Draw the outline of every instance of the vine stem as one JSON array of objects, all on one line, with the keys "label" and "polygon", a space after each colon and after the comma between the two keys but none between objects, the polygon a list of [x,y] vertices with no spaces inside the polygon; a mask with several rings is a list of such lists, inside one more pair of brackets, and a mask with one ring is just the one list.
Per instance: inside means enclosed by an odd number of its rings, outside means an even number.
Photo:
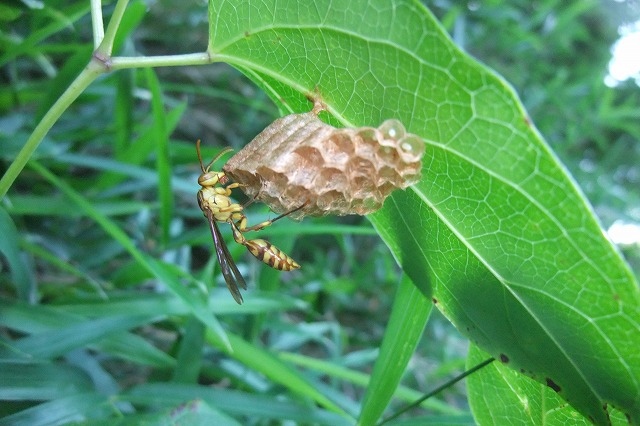
[{"label": "vine stem", "polygon": [[[113,11],[111,18],[104,34],[104,36],[96,50],[96,52],[99,56],[107,58],[111,57],[116,34],[126,10],[129,0],[118,0]],[[91,0],[95,2],[100,0]]]},{"label": "vine stem", "polygon": [[132,68],[143,68],[150,67],[173,66],[202,65],[213,63],[214,59],[206,52],[196,53],[161,56],[139,57],[114,57],[109,61],[110,69],[113,70]]},{"label": "vine stem", "polygon": [[36,149],[47,133],[56,122],[62,114],[71,104],[98,76],[104,72],[105,65],[93,57],[92,59],[84,69],[52,106],[37,125],[16,157],[0,180],[0,198],[3,198]]},{"label": "vine stem", "polygon": [[94,49],[98,48],[104,38],[104,31],[103,18],[101,4],[100,0],[90,0],[93,35]]},{"label": "vine stem", "polygon": [[94,46],[98,45],[89,63],[51,107],[37,125],[16,157],[0,180],[0,200],[4,197],[47,133],[68,108],[99,75],[118,69],[166,66],[200,65],[212,63],[213,59],[208,52],[168,56],[144,57],[111,57],[114,39],[129,0],[118,0],[107,29],[104,31],[99,0],[92,0],[91,5],[94,41]]}]

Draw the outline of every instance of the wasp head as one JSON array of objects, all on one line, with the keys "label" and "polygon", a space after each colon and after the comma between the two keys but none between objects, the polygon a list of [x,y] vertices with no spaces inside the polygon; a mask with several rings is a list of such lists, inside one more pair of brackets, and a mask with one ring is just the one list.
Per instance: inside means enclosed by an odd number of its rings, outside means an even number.
[{"label": "wasp head", "polygon": [[198,184],[204,187],[210,187],[215,185],[219,183],[223,185],[227,183],[229,179],[224,172],[210,171],[200,175],[198,179]]},{"label": "wasp head", "polygon": [[233,150],[230,148],[225,148],[217,155],[205,166],[203,163],[201,154],[200,149],[200,140],[198,140],[196,144],[197,153],[201,168],[202,172],[198,179],[199,184],[204,187],[208,187],[213,186],[219,183],[220,184],[225,185],[229,179],[224,172],[218,171],[210,171],[210,169],[214,162],[215,162],[225,154]]}]

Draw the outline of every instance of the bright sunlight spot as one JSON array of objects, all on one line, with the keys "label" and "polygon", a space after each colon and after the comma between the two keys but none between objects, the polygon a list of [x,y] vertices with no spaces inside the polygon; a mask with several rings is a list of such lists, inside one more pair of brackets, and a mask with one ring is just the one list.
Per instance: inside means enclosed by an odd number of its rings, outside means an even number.
[{"label": "bright sunlight spot", "polygon": [[605,83],[611,87],[615,87],[620,83],[630,78],[634,78],[640,86],[640,20],[633,23],[624,25],[619,28],[619,32],[621,36],[612,48],[612,58],[609,64],[609,73],[605,79]]},{"label": "bright sunlight spot", "polygon": [[621,222],[623,221],[615,221],[607,231],[609,238],[615,243],[621,245],[625,245],[640,244],[640,226],[636,224]]}]

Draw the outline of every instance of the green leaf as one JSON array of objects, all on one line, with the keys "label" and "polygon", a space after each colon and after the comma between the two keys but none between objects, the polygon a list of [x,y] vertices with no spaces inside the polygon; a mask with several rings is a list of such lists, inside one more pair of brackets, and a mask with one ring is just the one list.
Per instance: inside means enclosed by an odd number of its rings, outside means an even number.
[{"label": "green leaf", "polygon": [[118,28],[114,41],[113,51],[121,55],[122,46],[127,44],[128,38],[137,28],[144,18],[147,12],[147,5],[142,1],[133,1],[129,2],[120,22]]},{"label": "green leaf", "polygon": [[12,5],[6,4],[0,4],[0,21],[13,21],[22,15],[21,9]]},{"label": "green leaf", "polygon": [[[154,170],[149,169],[137,166],[124,162],[86,155],[70,154],[59,154],[56,159],[59,162],[68,164],[94,168],[97,170],[109,170],[119,175],[136,178],[141,181],[140,185],[146,185],[157,184],[157,175]],[[172,181],[172,187],[188,193],[192,193],[195,187],[194,183],[175,177]],[[109,176],[110,186],[115,186],[121,178],[121,176],[112,176],[109,172],[101,175],[104,176]],[[101,205],[101,202],[96,202],[97,207]],[[129,155],[132,155],[131,150],[127,150]]]},{"label": "green leaf", "polygon": [[193,317],[188,320],[184,328],[183,336],[179,346],[176,363],[176,367],[173,374],[173,381],[177,383],[197,383],[198,378],[202,365],[202,358],[204,339],[205,328],[203,324]]},{"label": "green leaf", "polygon": [[[481,424],[517,424],[534,426],[543,424],[552,425],[570,424],[575,425],[591,425],[590,421],[579,413],[564,401],[552,390],[546,386],[512,370],[503,364],[494,362],[466,378],[469,402],[477,422]],[[467,366],[470,368],[486,359],[489,356],[474,345],[471,345],[467,359]],[[613,424],[629,424],[624,416],[614,411],[611,419]]]},{"label": "green leaf", "polygon": [[45,400],[58,398],[92,390],[93,385],[86,373],[76,367],[58,364],[28,360],[24,361],[18,361],[0,360],[0,400]]},{"label": "green leaf", "polygon": [[60,424],[64,424],[85,419],[102,418],[112,414],[113,410],[109,396],[89,392],[85,393],[57,399],[52,401],[40,404],[17,413],[0,419],[0,426],[39,426]]},{"label": "green leaf", "polygon": [[134,83],[135,71],[126,69],[115,75],[117,80],[115,100],[114,115],[115,139],[113,144],[114,156],[117,158],[123,158],[121,155],[133,137],[134,119],[135,104],[134,99]]},{"label": "green leaf", "polygon": [[68,59],[57,73],[55,78],[49,86],[49,89],[39,104],[39,108],[36,114],[37,119],[40,120],[60,97],[83,69],[86,65],[91,56],[93,49],[92,45],[87,45],[77,49],[73,56]]},{"label": "green leaf", "polygon": [[240,423],[204,402],[197,395],[194,400],[181,403],[176,406],[166,408],[164,406],[162,412],[153,412],[145,414],[129,414],[124,417],[113,418],[90,422],[91,426],[136,426],[143,425],[166,426],[206,426],[210,425],[223,426],[240,426]]},{"label": "green leaf", "polygon": [[31,358],[54,358],[65,354],[75,349],[97,341],[112,333],[126,330],[152,322],[148,316],[130,315],[128,316],[115,316],[108,318],[103,318],[72,325],[54,330],[44,332],[19,339],[11,343],[11,350]]},{"label": "green leaf", "polygon": [[[389,401],[382,399],[388,396],[389,390],[394,391],[393,396],[402,402],[411,403],[422,397],[423,393],[406,386],[389,389],[375,389],[376,384],[383,382],[391,383],[395,380],[394,375],[403,374],[405,369],[399,368],[398,372],[385,369],[375,372],[371,375],[337,364],[333,361],[328,361],[295,353],[281,352],[277,356],[283,360],[311,371],[362,387],[371,387],[372,396],[367,398],[374,401],[378,400],[385,404]],[[422,402],[419,406],[432,412],[455,416],[461,415],[466,416],[462,410],[449,404],[445,401],[431,398]],[[386,407],[372,407],[373,402],[367,402],[367,407],[361,408],[361,413],[367,412],[367,416],[375,410],[380,410]],[[403,358],[408,349],[404,348],[401,354]],[[408,341],[407,347],[412,344]],[[374,375],[378,376],[371,381]]]},{"label": "green leaf", "polygon": [[353,424],[343,417],[335,413],[321,409],[316,406],[289,399],[276,399],[272,396],[266,396],[225,389],[221,389],[209,386],[157,383],[159,384],[148,384],[135,387],[121,397],[125,400],[139,404],[162,404],[167,405],[178,404],[197,399],[201,399],[213,407],[238,416],[269,418],[279,420],[292,420],[302,424],[312,424],[338,426]]},{"label": "green leaf", "polygon": [[[156,132],[153,125],[146,125],[137,130],[139,135],[137,139],[130,142],[129,146],[121,147],[117,154],[117,158],[125,160],[122,162],[100,159],[96,161],[96,163],[112,165],[116,164],[114,173],[102,174],[94,186],[100,189],[111,187],[125,179],[115,174],[120,172],[118,165],[124,170],[135,170],[137,165],[142,164],[144,160],[148,158],[149,154],[156,149],[155,138]],[[166,114],[165,121],[166,134],[173,132],[186,108],[186,103],[181,103]],[[87,157],[70,154],[68,154],[69,158],[81,159]],[[151,173],[148,177],[153,178],[157,183],[157,175]],[[126,161],[126,165],[122,163]]]},{"label": "green leaf", "polygon": [[152,97],[151,101],[154,125],[153,126],[153,138],[156,150],[156,165],[158,177],[158,192],[160,203],[160,224],[162,231],[162,243],[165,247],[169,239],[170,228],[169,229],[173,211],[173,203],[171,181],[172,172],[169,155],[169,140],[167,130],[167,118],[165,113],[161,87],[156,75],[151,68],[145,68],[145,76],[151,91]]},{"label": "green leaf", "polygon": [[19,247],[20,243],[20,237],[17,229],[11,218],[7,213],[4,208],[0,207],[0,229],[2,229],[2,238],[0,238],[0,253],[5,257],[10,268],[12,281],[19,298],[24,301],[28,301],[32,296],[34,289],[33,279],[25,262],[21,255]]},{"label": "green leaf", "polygon": [[195,295],[185,288],[175,275],[163,263],[159,262],[140,251],[124,232],[112,221],[101,213],[87,200],[67,184],[59,179],[36,161],[31,161],[30,166],[57,187],[90,217],[98,223],[111,237],[117,241],[146,269],[160,281],[167,285],[170,290],[188,306],[194,315],[210,328],[220,339],[223,343],[228,344],[224,330],[215,317],[211,315],[202,298]]},{"label": "green leaf", "polygon": [[328,398],[309,382],[286,363],[278,359],[273,355],[267,351],[256,346],[232,334],[226,334],[229,340],[230,350],[224,347],[220,338],[209,331],[205,337],[209,343],[228,353],[229,355],[238,360],[243,364],[260,372],[273,381],[289,388],[291,391],[300,395],[310,397],[320,405],[328,409],[338,413],[344,414],[344,411],[335,403]]},{"label": "green leaf", "polygon": [[165,424],[168,426],[174,425],[195,426],[205,426],[213,424],[223,426],[241,426],[241,423],[219,411],[213,408],[199,399],[173,408],[166,414],[161,417],[155,418],[151,418],[153,424]]},{"label": "green leaf", "polygon": [[16,44],[6,48],[6,50],[0,54],[0,67],[20,56],[38,55],[40,52],[37,47],[39,43],[56,33],[69,26],[89,13],[91,5],[83,3],[76,3],[68,6],[64,11],[64,20],[57,19],[49,20],[43,25],[42,23],[26,38],[22,40],[11,40]]},{"label": "green leaf", "polygon": [[[122,315],[132,312],[140,314],[153,314],[171,316],[183,316],[189,313],[189,307],[179,299],[167,294],[149,294],[142,298],[134,292],[128,295],[112,296],[109,301],[92,301],[80,300],[76,303],[62,305],[66,312],[71,312],[87,316],[101,316]],[[241,307],[230,297],[227,288],[222,286],[217,289],[210,291],[209,302],[212,312],[217,315],[234,314],[250,315],[291,310],[304,310],[309,308],[306,304],[297,300],[281,295],[263,295],[259,293],[251,293],[255,296],[246,301]]]},{"label": "green leaf", "polygon": [[[59,198],[55,198],[50,195],[45,196],[35,195],[12,195],[10,198],[11,204],[8,208],[9,213],[13,215],[46,216],[76,217],[83,214],[66,200]],[[109,216],[130,215],[145,209],[153,208],[153,205],[143,202],[127,199],[122,200],[100,201],[94,204],[97,210],[102,214]]]},{"label": "green leaf", "polygon": [[388,118],[396,118],[427,141],[422,181],[406,192],[397,191],[371,219],[410,278],[467,336],[498,359],[508,359],[510,367],[519,369],[555,389],[578,410],[602,425],[608,422],[603,406],[617,406],[634,421],[640,419],[640,360],[640,296],[638,286],[621,257],[605,236],[582,194],[531,123],[513,91],[505,81],[457,49],[433,17],[419,3],[410,0],[334,2],[329,0],[310,3],[293,1],[275,2],[210,1],[211,30],[208,50],[212,58],[232,64],[254,79],[285,110],[308,111],[303,95],[319,95],[335,118],[344,125],[376,125]]},{"label": "green leaf", "polygon": [[[134,312],[139,316],[145,316],[151,319],[167,314],[164,310],[148,311],[140,311],[133,309],[121,310],[110,302],[103,302],[103,309],[97,310],[87,310],[86,316],[73,313],[77,305],[66,305],[53,307],[47,306],[18,303],[11,304],[0,302],[0,309],[2,313],[0,317],[0,325],[7,327],[25,334],[40,334],[44,336],[62,329],[87,322],[89,318],[95,318],[102,317],[106,319],[118,317],[122,318]],[[163,368],[173,367],[175,363],[174,359],[138,335],[125,332],[120,332],[115,328],[105,331],[108,335],[98,341],[91,343],[91,347],[124,358],[142,365]],[[183,313],[187,313],[188,309],[184,306]]]}]

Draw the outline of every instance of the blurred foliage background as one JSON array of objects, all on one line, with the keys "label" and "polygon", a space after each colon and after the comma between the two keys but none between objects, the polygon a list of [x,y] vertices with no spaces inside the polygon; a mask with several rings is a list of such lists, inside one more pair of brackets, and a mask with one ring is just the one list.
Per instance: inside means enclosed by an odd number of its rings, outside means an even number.
[{"label": "blurred foliage background", "polygon": [[[617,221],[640,225],[640,88],[631,79],[611,88],[604,83],[618,26],[640,19],[638,3],[607,0],[473,1],[438,0],[425,2],[461,47],[505,77],[517,89],[533,121],[584,190],[606,229]],[[211,272],[213,249],[204,220],[195,202],[197,168],[194,141],[201,138],[209,148],[204,156],[213,155],[212,146],[241,148],[279,114],[269,99],[242,75],[225,64],[156,69],[167,110],[184,111],[171,134],[170,153],[176,185],[170,244],[163,244],[158,225],[158,201],[155,176],[143,174],[156,166],[151,149],[136,170],[118,169],[115,146],[134,139],[153,146],[148,131],[152,125],[149,83],[142,69],[109,74],[89,87],[54,127],[36,153],[41,160],[57,159],[47,166],[120,223],[138,247],[189,270]],[[309,303],[305,310],[278,310],[251,317],[232,315],[224,318],[224,327],[276,347],[328,359],[352,368],[368,365],[376,354],[399,277],[398,268],[367,222],[360,217],[308,219],[295,229],[280,223],[267,234],[305,267],[298,273],[280,276],[244,254],[242,247],[229,246],[244,274],[262,290],[290,294]],[[17,226],[34,286],[27,300],[55,304],[161,291],[129,259],[124,250],[89,219],[82,216],[44,180],[27,167],[2,203]],[[88,2],[11,2],[0,6],[0,101],[0,171],[11,161],[40,117],[82,67],[93,49]],[[120,48],[120,55],[163,55],[204,51],[207,40],[206,2],[150,1],[142,22]],[[463,368],[467,342],[435,311],[403,384],[425,392]],[[103,365],[123,388],[164,374],[120,360]],[[177,325],[166,321],[146,331],[148,340],[170,353],[177,351]],[[204,383],[219,383],[235,373],[236,364],[220,362],[214,353],[199,380]],[[457,412],[468,413],[462,384],[439,396]],[[5,263],[0,273],[0,298],[10,301],[18,299]],[[637,276],[640,271],[640,250],[637,244],[621,247]],[[253,205],[248,216],[253,224],[268,216],[266,209]],[[2,403],[0,415],[12,412],[17,407]],[[0,337],[9,338],[14,333],[0,327]],[[217,298],[231,299],[223,288]],[[244,296],[260,298],[253,289]]]}]

